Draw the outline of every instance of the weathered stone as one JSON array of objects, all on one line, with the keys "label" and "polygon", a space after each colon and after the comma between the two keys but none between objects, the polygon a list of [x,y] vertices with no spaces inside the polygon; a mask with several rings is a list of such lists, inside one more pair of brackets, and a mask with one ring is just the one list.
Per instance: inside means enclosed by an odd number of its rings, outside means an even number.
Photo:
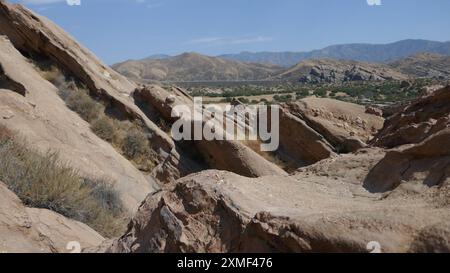
[{"label": "weathered stone", "polygon": [[68,252],[73,249],[67,249],[69,242],[78,242],[80,247],[79,252],[83,248],[96,247],[100,245],[104,239],[102,236],[84,224],[66,218],[49,210],[29,208],[25,207],[16,195],[7,188],[4,184],[0,182],[0,253],[15,253]]}]

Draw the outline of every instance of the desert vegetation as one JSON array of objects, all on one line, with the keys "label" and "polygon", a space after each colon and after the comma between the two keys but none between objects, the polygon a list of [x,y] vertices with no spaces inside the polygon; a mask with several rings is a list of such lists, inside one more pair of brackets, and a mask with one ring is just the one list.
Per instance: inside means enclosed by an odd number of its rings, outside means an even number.
[{"label": "desert vegetation", "polygon": [[71,88],[60,91],[69,93],[62,96],[65,100],[68,107],[72,110],[76,112],[84,119],[90,123],[92,131],[101,138],[110,143],[123,155],[135,164],[138,169],[149,172],[154,168],[157,156],[155,152],[150,147],[150,143],[147,136],[139,126],[130,121],[123,121],[111,118],[105,114],[105,107],[101,102],[97,101],[91,97],[86,89],[80,88]]},{"label": "desert vegetation", "polygon": [[92,131],[98,136],[104,140],[112,144],[115,149],[129,160],[140,170],[145,172],[149,172],[155,167],[157,160],[157,155],[150,147],[150,142],[147,135],[141,127],[131,121],[117,119],[106,114],[106,107],[104,103],[90,94],[87,88],[69,76],[64,75],[61,69],[47,61],[36,60],[36,56],[32,61],[41,76],[55,85],[60,90],[59,95],[65,102],[68,108],[77,113],[81,118],[90,123]]},{"label": "desert vegetation", "polygon": [[206,83],[201,84],[187,84],[184,86],[192,96],[198,96],[206,98],[205,100],[209,102],[231,102],[235,98],[244,103],[274,103],[287,102],[299,100],[309,96],[314,96],[322,98],[331,98],[339,100],[361,104],[391,104],[400,101],[410,101],[420,96],[424,87],[432,85],[447,85],[446,81],[434,79],[413,79],[415,80],[403,81],[363,82],[350,82],[342,84],[332,84],[328,83],[316,84],[309,84],[286,82],[262,82],[253,84],[241,83],[242,84],[234,83],[229,85],[223,84]]},{"label": "desert vegetation", "polygon": [[50,151],[43,153],[30,149],[25,140],[4,126],[0,125],[0,180],[6,183],[9,188],[18,195],[25,205],[32,207],[49,209],[72,219],[85,223],[106,237],[113,237],[123,232],[127,221],[122,203],[117,193],[113,188],[113,182],[102,178],[85,177],[60,159],[58,154]]}]

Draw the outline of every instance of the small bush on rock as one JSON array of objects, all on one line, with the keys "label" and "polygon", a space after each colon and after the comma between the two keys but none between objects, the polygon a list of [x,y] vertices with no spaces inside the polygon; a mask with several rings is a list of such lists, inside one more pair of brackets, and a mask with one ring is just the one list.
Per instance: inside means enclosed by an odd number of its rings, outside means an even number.
[{"label": "small bush on rock", "polygon": [[104,116],[97,119],[92,122],[91,127],[92,131],[98,136],[106,141],[111,142],[114,138],[115,133],[115,129],[113,121],[109,118],[105,116]]},{"label": "small bush on rock", "polygon": [[50,152],[42,154],[26,147],[25,142],[5,127],[0,125],[0,181],[4,182],[27,206],[52,210],[65,216],[85,223],[103,235],[109,237],[113,237],[122,233],[125,227],[126,219],[122,203],[114,189],[110,181],[105,180],[85,178],[67,164],[61,161],[58,154]]}]

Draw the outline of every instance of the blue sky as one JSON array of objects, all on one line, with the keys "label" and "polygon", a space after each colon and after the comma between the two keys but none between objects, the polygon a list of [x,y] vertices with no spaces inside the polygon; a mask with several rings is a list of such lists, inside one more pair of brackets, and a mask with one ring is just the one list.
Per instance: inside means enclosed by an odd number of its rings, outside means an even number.
[{"label": "blue sky", "polygon": [[[109,64],[128,59],[138,59],[154,54],[164,53],[172,55],[192,51],[210,55],[215,55],[245,51],[305,51],[324,47],[333,44],[361,42],[374,43],[385,43],[410,38],[417,38],[444,41],[450,40],[450,0],[257,0],[81,0],[81,6],[69,6],[65,0],[17,0],[12,2],[21,2],[37,12],[53,20]],[[367,1],[381,1],[381,5],[369,5]]]}]

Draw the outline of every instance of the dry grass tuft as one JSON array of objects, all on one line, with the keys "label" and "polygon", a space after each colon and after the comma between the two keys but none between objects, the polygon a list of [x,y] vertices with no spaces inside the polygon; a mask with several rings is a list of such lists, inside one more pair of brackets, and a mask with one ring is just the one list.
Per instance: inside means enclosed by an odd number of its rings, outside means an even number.
[{"label": "dry grass tuft", "polygon": [[60,94],[65,101],[68,107],[73,111],[77,113],[85,120],[90,123],[92,131],[98,136],[104,140],[110,143],[123,155],[132,162],[140,171],[150,172],[156,166],[158,159],[157,154],[150,148],[151,144],[149,140],[149,136],[145,133],[141,127],[129,121],[123,121],[111,118],[105,114],[105,107],[101,102],[97,101],[89,95],[87,90],[77,87],[75,83],[63,81],[59,84]]},{"label": "dry grass tuft", "polygon": [[104,106],[97,102],[88,95],[87,91],[81,90],[76,89],[69,93],[65,99],[66,105],[73,111],[79,114],[81,118],[82,118],[88,122],[92,122],[96,119],[100,117],[100,116],[104,111]]},{"label": "dry grass tuft", "polygon": [[25,205],[32,207],[49,209],[65,216],[85,223],[106,237],[113,237],[122,233],[125,229],[126,219],[122,203],[118,195],[114,190],[112,184],[104,179],[95,179],[83,177],[75,170],[60,160],[58,154],[50,152],[43,154],[27,148],[25,142],[4,126],[0,125],[0,180],[6,183],[10,189],[18,195]]}]

